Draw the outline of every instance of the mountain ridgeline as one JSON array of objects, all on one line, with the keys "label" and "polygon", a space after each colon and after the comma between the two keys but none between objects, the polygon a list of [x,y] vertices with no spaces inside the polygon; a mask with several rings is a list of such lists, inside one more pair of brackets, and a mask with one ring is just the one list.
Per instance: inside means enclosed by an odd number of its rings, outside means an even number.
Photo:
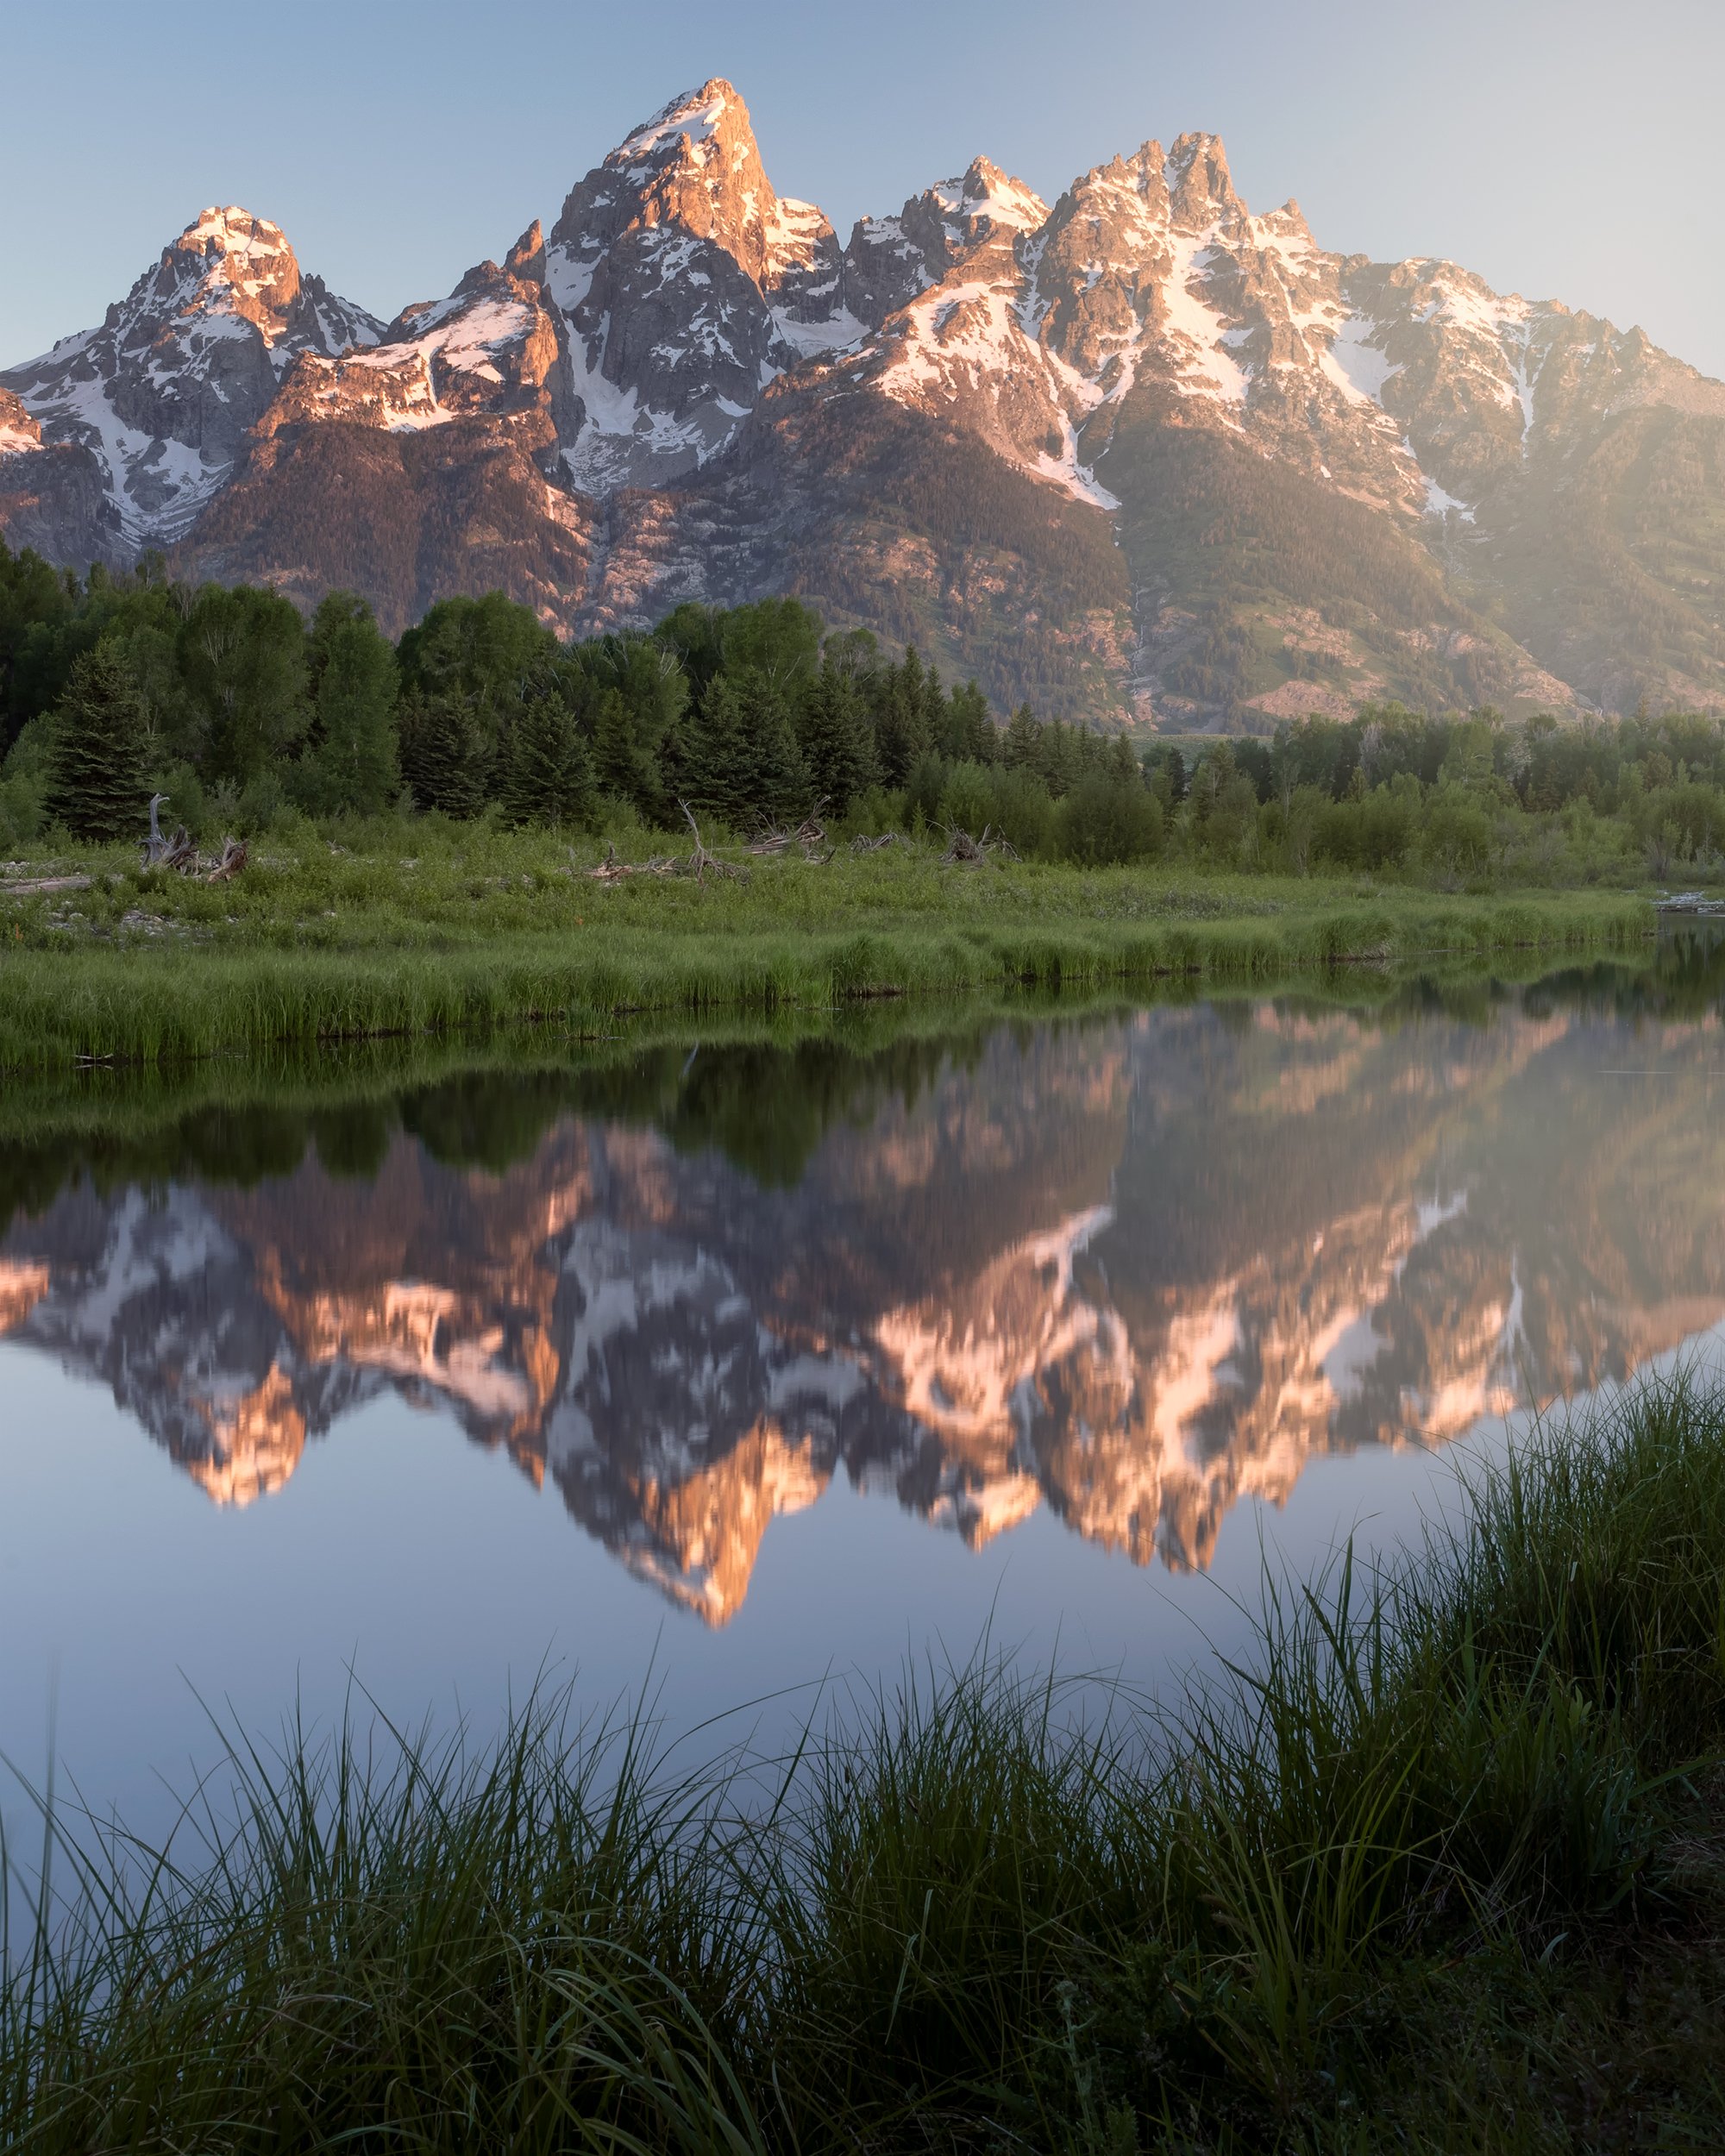
[{"label": "mountain ridgeline", "polygon": [[61,565],[121,567],[164,548],[185,577],[269,583],[309,608],[333,589],[361,592],[397,636],[442,597],[503,589],[565,637],[646,625],[687,599],[724,605],[786,594],[978,680],[992,702],[1094,723],[1258,730],[1390,698],[1416,707],[1625,711],[1725,702],[1725,388],[1628,331],[1559,304],[1502,296],[1449,261],[1374,262],[1321,249],[1295,204],[1255,216],[1238,197],[1220,141],[1197,134],[1096,166],[1050,205],[984,159],[841,240],[820,210],[776,194],[736,90],[718,79],[665,107],[578,182],[548,233],[536,220],[505,253],[386,324],[303,273],[282,230],[237,207],[207,209],[94,328],[0,375],[0,535]]}]

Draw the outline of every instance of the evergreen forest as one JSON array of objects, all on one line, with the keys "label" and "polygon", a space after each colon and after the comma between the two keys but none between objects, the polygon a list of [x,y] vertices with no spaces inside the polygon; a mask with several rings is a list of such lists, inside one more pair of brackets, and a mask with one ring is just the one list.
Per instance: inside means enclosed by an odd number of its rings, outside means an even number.
[{"label": "evergreen forest", "polygon": [[888,652],[867,632],[827,633],[817,612],[791,598],[721,609],[685,603],[650,631],[620,631],[569,646],[502,592],[443,599],[393,643],[358,596],[332,592],[310,617],[270,589],[177,582],[158,556],[129,575],[74,574],[0,545],[0,849],[141,837],[153,795],[194,837],[260,832],[294,820],[436,815],[612,835],[687,828],[742,838],[811,816],[853,832],[988,836],[1023,856],[1097,866],[1170,857],[1250,873],[1419,874],[1452,889],[1485,881],[1561,882],[1725,875],[1725,730],[1716,718],[1675,712],[1615,720],[1363,707],[1352,719],[1283,722],[1273,740],[1112,734],[992,707],[976,682],[946,682],[913,645]]}]

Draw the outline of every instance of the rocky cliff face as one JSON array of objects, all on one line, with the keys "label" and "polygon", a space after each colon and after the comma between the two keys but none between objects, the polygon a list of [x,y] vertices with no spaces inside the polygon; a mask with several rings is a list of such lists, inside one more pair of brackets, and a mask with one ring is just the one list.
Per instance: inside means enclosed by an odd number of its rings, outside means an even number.
[{"label": "rocky cliff face", "polygon": [[1198,133],[1096,166],[1051,205],[985,159],[840,240],[819,210],[776,194],[736,89],[717,79],[662,109],[574,185],[555,222],[386,328],[302,275],[279,230],[237,210],[205,212],[102,324],[0,381],[0,526],[74,562],[176,542],[194,573],[269,577],[301,595],[354,583],[398,629],[442,592],[500,582],[568,634],[654,617],[679,599],[799,592],[840,622],[917,636],[995,694],[1104,721],[1253,725],[1389,694],[1428,705],[1493,699],[1566,707],[1725,697],[1724,387],[1609,323],[1508,295],[1446,261],[1379,264],[1323,250],[1294,203],[1259,216],[1239,197],[1220,141]]}]

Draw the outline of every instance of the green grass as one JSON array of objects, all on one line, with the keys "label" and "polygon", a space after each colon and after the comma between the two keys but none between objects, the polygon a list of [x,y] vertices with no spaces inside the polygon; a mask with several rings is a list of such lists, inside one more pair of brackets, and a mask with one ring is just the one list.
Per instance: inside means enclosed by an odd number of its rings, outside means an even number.
[{"label": "green grass", "polygon": [[47,865],[92,874],[88,892],[0,899],[0,1069],[64,1069],[91,1056],[154,1063],[283,1044],[543,1025],[582,1033],[607,1031],[621,1015],[819,1009],[890,994],[974,1000],[1024,989],[1093,992],[1152,981],[1262,982],[1298,970],[1629,947],[1652,931],[1651,906],[1624,893],[1448,896],[1407,886],[1032,865],[948,868],[926,848],[810,865],[799,859],[748,862],[746,881],[639,878],[607,888],[583,874],[597,849],[424,819],[406,856],[394,826],[352,834],[347,846],[310,834],[259,841],[254,862],[235,883],[209,887],[137,870],[119,851]]},{"label": "green grass", "polygon": [[[160,1854],[119,1843],[112,1868],[82,1858],[66,1917],[29,1937],[0,2001],[0,2141],[20,2151],[366,2149],[798,2152],[1022,2148],[1118,2156],[1137,2148],[1496,2151],[1718,2147],[1725,2134],[1725,1389],[1694,1376],[1646,1382],[1584,1424],[1537,1427],[1419,1552],[1370,1577],[1344,1558],[1318,1582],[1269,1594],[1256,1654],[1170,1713],[1019,1677],[996,1664],[906,1682],[898,1695],[811,1728],[796,1756],[676,1777],[635,1727],[569,1728],[550,1702],[528,1708],[494,1749],[360,1732],[319,1746],[294,1727],[278,1754],[235,1745],[237,1824],[212,1806]],[[89,1846],[62,1821],[61,1864]]]}]

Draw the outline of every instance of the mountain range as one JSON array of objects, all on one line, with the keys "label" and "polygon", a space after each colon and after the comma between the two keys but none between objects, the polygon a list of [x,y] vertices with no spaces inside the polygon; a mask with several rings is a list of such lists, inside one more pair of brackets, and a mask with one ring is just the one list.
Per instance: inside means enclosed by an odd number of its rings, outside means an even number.
[{"label": "mountain range", "polygon": [[439,298],[382,322],[303,272],[280,228],[236,207],[207,209],[94,328],[0,375],[0,534],[68,565],[124,564],[159,548],[187,575],[267,581],[308,605],[334,586],[363,591],[394,634],[442,595],[502,587],[568,636],[652,623],[681,600],[802,595],[832,624],[911,640],[1007,705],[1107,724],[1251,728],[1393,696],[1414,705],[1620,710],[1725,702],[1725,385],[1590,314],[1499,292],[1448,260],[1374,261],[1321,248],[1295,202],[1258,216],[1239,197],[1219,139],[1194,133],[1095,167],[1051,205],[985,158],[841,239],[820,210],[775,191],[739,94],[717,78],[663,108],[575,185],[548,233],[538,221]]}]

